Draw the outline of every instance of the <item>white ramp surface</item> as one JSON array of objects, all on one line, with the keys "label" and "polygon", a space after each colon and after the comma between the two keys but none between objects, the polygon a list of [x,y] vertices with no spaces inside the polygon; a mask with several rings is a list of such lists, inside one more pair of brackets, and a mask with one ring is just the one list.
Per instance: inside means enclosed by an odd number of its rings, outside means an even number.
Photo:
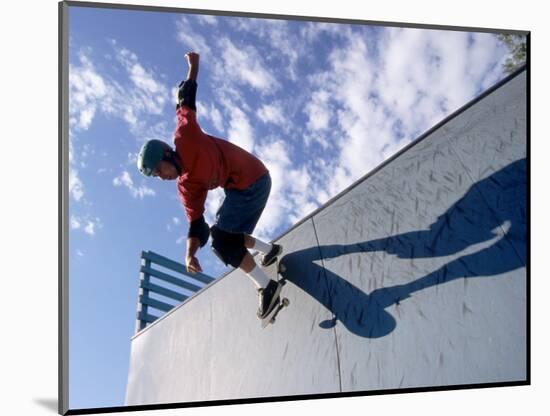
[{"label": "white ramp surface", "polygon": [[277,241],[283,245],[286,283],[282,293],[292,303],[280,313],[275,324],[262,329],[256,316],[257,296],[249,279],[238,270],[224,276],[133,337],[125,405],[141,405],[247,399],[330,393],[382,391],[389,389],[525,382],[527,378],[527,312],[526,233],[527,213],[526,74],[523,70],[452,116],[290,230]]}]

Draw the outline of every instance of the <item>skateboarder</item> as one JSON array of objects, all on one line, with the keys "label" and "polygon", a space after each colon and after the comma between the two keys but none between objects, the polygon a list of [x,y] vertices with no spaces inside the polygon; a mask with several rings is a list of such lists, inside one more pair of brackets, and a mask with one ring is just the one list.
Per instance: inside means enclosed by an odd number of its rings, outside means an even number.
[{"label": "skateboarder", "polygon": [[[256,157],[228,141],[203,133],[196,119],[196,97],[199,57],[198,53],[190,52],[185,55],[188,65],[187,79],[179,84],[178,97],[176,108],[177,124],[173,139],[175,150],[165,142],[151,139],[142,146],[137,161],[138,168],[142,174],[166,180],[176,180],[178,194],[190,224],[187,238],[186,265],[188,271],[194,273],[203,271],[195,254],[199,249],[205,246],[211,234],[213,251],[225,264],[242,269],[257,287],[259,299],[258,317],[262,318],[268,314],[277,301],[273,295],[278,291],[279,283],[270,279],[256,263],[248,249],[254,249],[264,254],[261,263],[264,267],[273,263],[282,251],[281,245],[265,243],[251,235],[265,207],[271,188],[271,178],[265,165]],[[215,224],[210,228],[204,218],[204,206],[208,191],[222,186],[225,193],[225,198],[216,215]]]}]

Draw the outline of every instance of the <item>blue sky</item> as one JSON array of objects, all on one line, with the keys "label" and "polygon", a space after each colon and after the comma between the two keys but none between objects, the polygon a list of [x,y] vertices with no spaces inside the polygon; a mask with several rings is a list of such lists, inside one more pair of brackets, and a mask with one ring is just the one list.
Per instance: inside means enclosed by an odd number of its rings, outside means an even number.
[{"label": "blue sky", "polygon": [[[134,332],[141,250],[151,250],[183,263],[188,224],[177,196],[175,183],[142,177],[136,169],[136,157],[141,145],[148,139],[161,139],[170,143],[175,124],[175,88],[188,72],[184,54],[192,50],[201,54],[197,101],[199,123],[206,132],[231,141],[259,156],[270,169],[273,181],[272,195],[255,234],[270,241],[448,115],[502,78],[502,65],[508,52],[491,34],[245,18],[83,8],[70,7],[69,99],[70,111],[70,209],[70,408],[123,406],[131,337]],[[205,273],[216,277],[226,270],[207,248],[198,254]],[[210,225],[224,194],[220,189],[209,193],[206,217]]]}]

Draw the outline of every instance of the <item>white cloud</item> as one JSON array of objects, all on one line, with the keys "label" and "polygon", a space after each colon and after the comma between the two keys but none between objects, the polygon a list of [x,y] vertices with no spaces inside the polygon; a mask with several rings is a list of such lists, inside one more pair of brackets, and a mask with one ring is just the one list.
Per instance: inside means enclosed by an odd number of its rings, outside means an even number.
[{"label": "white cloud", "polygon": [[113,180],[113,184],[116,186],[125,186],[129,188],[133,187],[133,180],[132,180],[130,175],[127,171],[123,171],[121,175]]},{"label": "white cloud", "polygon": [[168,223],[166,227],[169,232],[170,232],[173,230],[173,226],[174,226],[178,227],[181,223],[181,221],[179,217],[172,217],[171,222]]},{"label": "white cloud", "polygon": [[127,158],[127,164],[132,166],[136,166],[137,164],[137,160],[139,152],[139,150],[138,150],[134,152],[129,152]]},{"label": "white cloud", "polygon": [[471,43],[468,50],[470,64],[466,67],[468,72],[473,81],[479,79],[483,80],[481,89],[485,90],[498,81],[502,73],[502,66],[506,59],[507,51],[504,45],[493,35],[485,33],[471,33],[470,36]]},{"label": "white cloud", "polygon": [[290,198],[294,204],[294,208],[289,218],[292,223],[296,223],[307,215],[314,211],[319,205],[312,192],[312,186],[313,180],[306,166],[303,166],[299,168],[288,171],[288,180],[290,189],[288,198]]},{"label": "white cloud", "polygon": [[81,225],[79,219],[73,215],[71,215],[70,220],[70,228],[73,229],[79,229]]},{"label": "white cloud", "polygon": [[364,37],[349,34],[347,48],[337,47],[330,54],[330,68],[324,73],[311,77],[311,82],[318,87],[313,93],[309,102],[305,105],[304,110],[308,117],[308,140],[319,137],[326,147],[332,142],[337,145],[337,157],[333,173],[325,188],[333,195],[338,192],[376,165],[381,159],[381,147],[391,141],[393,137],[383,133],[388,130],[385,125],[377,124],[373,109],[377,108],[369,100],[373,91],[374,67],[368,59],[368,48]]},{"label": "white cloud", "polygon": [[148,196],[154,196],[156,191],[144,185],[139,186],[135,186],[135,185],[129,172],[124,170],[119,176],[113,179],[113,185],[117,187],[123,186],[127,188],[130,192],[133,197],[142,199]]},{"label": "white cloud", "polygon": [[90,126],[96,111],[96,107],[91,107],[87,108],[84,108],[81,112],[80,114],[79,125],[82,129],[88,129]]},{"label": "white cloud", "polygon": [[331,115],[329,104],[330,93],[324,89],[320,89],[314,93],[310,102],[308,102],[304,110],[308,117],[307,127],[313,131],[324,130],[328,128]]},{"label": "white cloud", "polygon": [[229,115],[230,119],[229,121],[228,138],[231,142],[250,152],[254,149],[254,131],[247,115],[239,108],[234,107],[229,109],[230,113]]},{"label": "white cloud", "polygon": [[311,131],[303,133],[302,137],[305,145],[308,147],[315,145],[319,145],[322,149],[326,150],[330,147],[329,136],[331,136],[330,132],[325,132],[321,133]]},{"label": "white cloud", "polygon": [[298,60],[300,57],[300,53],[298,48],[296,48],[295,40],[289,35],[290,31],[289,23],[282,20],[266,20],[267,35],[271,48],[278,53],[287,58],[288,64],[283,67],[286,69],[291,80],[297,81],[297,77],[296,73]]},{"label": "white cloud", "polygon": [[82,217],[77,216],[73,214],[70,217],[70,226],[71,230],[77,230],[82,231],[87,234],[91,236],[95,235],[98,229],[102,228],[102,224],[100,218],[94,217],[96,218],[91,218],[86,215]]},{"label": "white cloud", "polygon": [[94,234],[95,236],[95,231],[96,223],[89,221],[84,228],[84,231],[88,234],[93,236]]},{"label": "white cloud", "polygon": [[114,45],[118,62],[124,67],[132,84],[131,86],[123,86],[113,80],[112,84],[111,105],[105,107],[107,111],[115,115],[121,114],[123,118],[130,126],[133,133],[139,136],[146,127],[148,123],[143,121],[145,116],[150,115],[154,115],[158,116],[163,115],[165,106],[167,104],[170,93],[168,87],[156,79],[152,70],[148,70],[144,68],[136,54],[124,48]]},{"label": "white cloud", "polygon": [[89,129],[101,100],[105,98],[108,92],[108,88],[106,82],[103,78],[95,69],[93,64],[83,50],[79,54],[80,65],[69,65],[69,108],[70,122],[71,126],[83,130]]},{"label": "white cloud", "polygon": [[[177,40],[189,49],[181,53],[182,67],[182,72],[186,70],[187,66],[184,55],[191,50],[207,57],[212,55],[212,51],[206,39],[193,29],[190,18],[182,16],[176,21],[177,35]],[[200,22],[204,22],[211,23],[207,19],[199,19]]]},{"label": "white cloud", "polygon": [[[77,202],[80,202],[84,196],[84,186],[79,176],[78,163],[79,161],[74,151],[74,147],[75,135],[73,128],[69,127],[69,152],[68,150],[69,158],[69,194],[72,199]],[[82,154],[86,154],[85,150]]]},{"label": "white cloud", "polygon": [[[122,47],[118,52],[117,56],[122,64],[125,66],[132,81],[137,88],[147,93],[149,93],[152,98],[159,101],[158,103],[162,108],[166,94],[166,87],[154,79],[153,74],[145,69],[139,62],[137,55]],[[154,109],[158,111],[158,106]]]},{"label": "white cloud", "polygon": [[[301,51],[296,46],[296,39],[293,37],[290,23],[283,20],[270,19],[238,18],[240,19],[230,19],[229,24],[241,33],[246,33],[247,37],[254,36],[258,37],[260,42],[266,42],[261,55],[268,57],[272,61],[279,61],[284,60],[283,70],[293,82],[298,79],[296,74],[298,61],[301,55]],[[278,74],[279,77],[283,74]]]},{"label": "white cloud", "polygon": [[84,194],[83,185],[78,175],[78,170],[70,166],[69,173],[69,190],[70,194],[75,201],[80,201]]},{"label": "white cloud", "polygon": [[[126,72],[128,76],[128,82],[118,81],[100,74],[91,58],[93,51],[89,48],[84,48],[79,51],[79,65],[71,65],[69,72],[69,111],[71,127],[80,130],[86,130],[90,128],[95,117],[100,113],[122,119],[128,123],[133,133],[138,136],[150,128],[147,116],[161,116],[168,101],[169,91],[167,87],[157,79],[153,70],[145,68],[136,54],[125,48],[119,46],[117,42],[112,39],[111,44],[115,52],[116,60]],[[115,73],[118,68],[114,67]]]},{"label": "white cloud", "polygon": [[275,78],[268,70],[263,62],[262,56],[257,49],[251,46],[236,46],[230,38],[224,37],[217,42],[220,49],[221,65],[217,66],[218,70],[223,72],[217,76],[224,78],[233,80],[241,84],[247,85],[258,91],[265,93],[272,93],[278,88],[278,84]]},{"label": "white cloud", "polygon": [[205,221],[211,225],[213,225],[215,221],[215,216],[225,197],[225,194],[222,188],[216,188],[208,193],[207,199],[205,205]]},{"label": "white cloud", "polygon": [[210,108],[209,115],[215,127],[219,132],[223,131],[223,125],[222,116],[220,112],[216,107],[212,105]]},{"label": "white cloud", "polygon": [[[317,189],[318,201],[337,194],[446,116],[474,97],[481,80],[485,88],[500,76],[500,68],[495,69],[501,60],[494,36],[487,34],[474,34],[470,40],[468,33],[396,28],[378,30],[378,36],[367,37],[349,30],[343,30],[337,36],[344,42],[334,47],[328,58],[329,67],[308,77],[313,91],[302,109],[307,116],[307,130],[303,136],[307,145],[319,141],[324,147],[332,143],[338,146],[334,159],[328,162],[331,173],[324,188]],[[336,25],[310,25],[301,35],[313,42],[323,32],[331,31]],[[489,82],[483,79],[488,73]]]},{"label": "white cloud", "polygon": [[258,109],[256,113],[259,118],[265,123],[272,123],[281,125],[282,128],[285,122],[285,119],[281,110],[280,106],[275,104],[265,104]]},{"label": "white cloud", "polygon": [[198,117],[206,119],[210,121],[218,132],[223,132],[223,118],[221,113],[219,109],[213,104],[209,103],[197,102],[197,113]]},{"label": "white cloud", "polygon": [[[94,51],[90,48],[81,48],[77,53],[78,63],[70,65],[69,76],[69,147],[69,189],[71,197],[78,202],[82,201],[85,194],[81,168],[86,168],[86,158],[96,152],[89,142],[81,147],[76,144],[75,137],[80,131],[89,130],[98,114],[104,114],[126,121],[133,133],[144,141],[152,138],[165,139],[171,136],[165,121],[152,121],[149,116],[162,116],[169,92],[167,87],[157,79],[153,70],[144,67],[136,54],[120,46],[116,41],[112,39],[111,44],[115,52],[116,60],[109,61],[109,65],[121,65],[110,69],[116,73],[121,69],[126,71],[127,79],[118,81],[106,75],[100,74],[92,58]],[[153,193],[148,187],[133,188],[133,193],[142,198]]]},{"label": "white cloud", "polygon": [[403,124],[405,131],[417,135],[431,126],[434,120],[439,120],[474,97],[479,76],[471,77],[471,69],[479,66],[479,61],[470,54],[468,44],[468,33],[460,32],[401,29],[394,28],[384,31],[379,48],[385,51],[381,56],[382,70],[374,86],[380,93],[381,102],[394,112],[394,117],[399,119]]},{"label": "white cloud", "polygon": [[313,194],[315,187],[311,185],[314,178],[310,175],[309,170],[306,166],[294,166],[294,162],[291,158],[288,144],[277,138],[272,138],[268,143],[258,148],[258,154],[270,172],[272,180],[272,187],[269,199],[255,232],[258,237],[268,239],[275,237],[271,234],[282,225],[296,222],[319,206]]},{"label": "white cloud", "polygon": [[287,201],[285,194],[285,187],[288,183],[286,180],[286,173],[291,166],[291,162],[286,149],[286,145],[282,140],[275,139],[263,146],[259,147],[258,152],[259,156],[270,172],[272,180],[272,186],[269,199],[254,234],[261,239],[270,239],[271,233],[281,225],[287,222],[286,215],[290,210],[292,205],[291,201]]}]

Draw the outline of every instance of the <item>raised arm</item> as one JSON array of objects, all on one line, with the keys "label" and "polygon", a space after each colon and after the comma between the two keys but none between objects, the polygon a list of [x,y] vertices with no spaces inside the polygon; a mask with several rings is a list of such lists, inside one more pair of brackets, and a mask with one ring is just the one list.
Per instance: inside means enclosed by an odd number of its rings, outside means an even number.
[{"label": "raised arm", "polygon": [[178,98],[177,109],[181,106],[187,106],[196,112],[196,102],[195,104],[197,85],[196,80],[198,75],[199,65],[199,54],[194,52],[190,52],[185,55],[189,66],[186,80],[181,82],[178,87]]},{"label": "raised arm", "polygon": [[187,77],[188,81],[189,79],[194,81],[198,80],[197,79],[199,67],[199,62],[200,58],[199,54],[198,54],[194,52],[190,52],[185,55],[186,56],[189,67]]}]

